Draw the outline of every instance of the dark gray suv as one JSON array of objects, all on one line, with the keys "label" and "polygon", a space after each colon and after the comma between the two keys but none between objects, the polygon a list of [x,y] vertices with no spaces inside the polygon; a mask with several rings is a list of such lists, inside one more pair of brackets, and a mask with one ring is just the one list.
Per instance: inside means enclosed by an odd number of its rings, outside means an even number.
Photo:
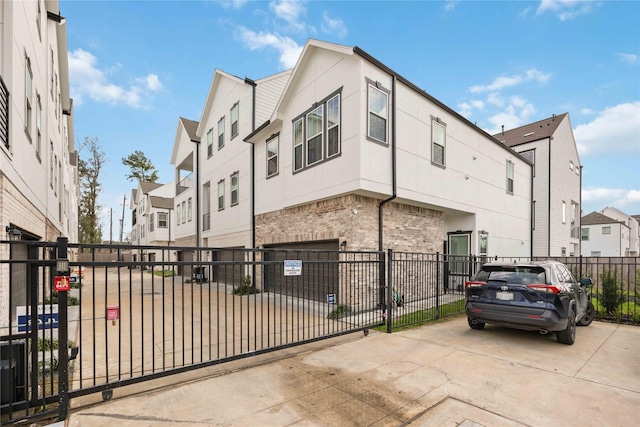
[{"label": "dark gray suv", "polygon": [[566,265],[555,261],[542,261],[525,263],[485,263],[474,279],[465,283],[466,309],[469,326],[473,329],[481,329],[488,323],[525,330],[535,330],[541,333],[555,332],[558,342],[571,345],[575,342],[576,325],[588,326],[596,315],[589,294],[590,278],[577,281]]}]

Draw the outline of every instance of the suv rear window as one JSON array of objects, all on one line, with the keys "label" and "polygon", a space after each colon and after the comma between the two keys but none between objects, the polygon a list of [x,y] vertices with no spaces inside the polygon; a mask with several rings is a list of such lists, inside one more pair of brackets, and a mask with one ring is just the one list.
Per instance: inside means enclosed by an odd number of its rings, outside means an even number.
[{"label": "suv rear window", "polygon": [[537,283],[542,284],[546,283],[546,277],[544,269],[541,267],[499,266],[501,267],[485,266],[475,276],[474,281],[478,281],[487,282],[492,280],[505,281],[511,284],[530,284]]}]

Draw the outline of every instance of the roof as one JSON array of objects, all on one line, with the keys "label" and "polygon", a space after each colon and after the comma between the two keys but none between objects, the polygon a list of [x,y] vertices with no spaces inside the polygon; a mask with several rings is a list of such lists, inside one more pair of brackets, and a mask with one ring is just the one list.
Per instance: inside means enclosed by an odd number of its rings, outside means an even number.
[{"label": "roof", "polygon": [[141,191],[142,189],[143,194],[146,194],[158,188],[163,186],[163,184],[162,184],[140,181],[139,184]]},{"label": "roof", "polygon": [[550,137],[552,136],[562,121],[569,113],[564,113],[559,115],[554,115],[548,118],[529,124],[493,135],[497,139],[507,146],[512,147],[522,144]]},{"label": "roof", "polygon": [[190,139],[193,140],[197,138],[196,133],[199,123],[199,122],[191,120],[181,117],[179,117],[179,119],[182,123]]},{"label": "roof", "polygon": [[149,197],[151,205],[151,206],[157,208],[169,209],[173,209],[174,207],[174,199],[172,198],[161,197],[155,196],[151,196]]},{"label": "roof", "polygon": [[591,213],[581,218],[581,226],[590,225],[607,224],[618,223],[618,221],[594,211]]}]

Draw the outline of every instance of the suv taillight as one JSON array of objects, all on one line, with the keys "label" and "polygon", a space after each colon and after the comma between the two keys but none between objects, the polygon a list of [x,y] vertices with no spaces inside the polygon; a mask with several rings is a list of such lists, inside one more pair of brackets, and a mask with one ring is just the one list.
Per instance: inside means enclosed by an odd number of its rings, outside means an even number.
[{"label": "suv taillight", "polygon": [[530,284],[526,286],[531,289],[549,294],[554,293],[552,294],[557,294],[561,291],[560,290],[557,286],[553,285],[539,284]]},{"label": "suv taillight", "polygon": [[465,284],[465,290],[466,288],[475,287],[480,287],[485,285],[486,284],[485,282],[477,281],[466,281]]}]

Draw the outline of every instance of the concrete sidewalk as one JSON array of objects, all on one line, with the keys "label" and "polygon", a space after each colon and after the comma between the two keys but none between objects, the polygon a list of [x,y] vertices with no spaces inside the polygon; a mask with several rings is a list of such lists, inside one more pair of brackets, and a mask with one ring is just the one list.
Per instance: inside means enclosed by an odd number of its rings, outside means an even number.
[{"label": "concrete sidewalk", "polygon": [[594,322],[587,328],[578,328],[576,342],[572,347],[557,343],[553,334],[545,336],[487,325],[482,331],[470,330],[464,317],[392,334],[372,333],[368,336],[354,334],[328,340],[115,390],[113,399],[102,403],[100,393],[73,400],[68,427],[119,426],[366,426],[626,426],[635,425],[640,415],[640,327]]}]

